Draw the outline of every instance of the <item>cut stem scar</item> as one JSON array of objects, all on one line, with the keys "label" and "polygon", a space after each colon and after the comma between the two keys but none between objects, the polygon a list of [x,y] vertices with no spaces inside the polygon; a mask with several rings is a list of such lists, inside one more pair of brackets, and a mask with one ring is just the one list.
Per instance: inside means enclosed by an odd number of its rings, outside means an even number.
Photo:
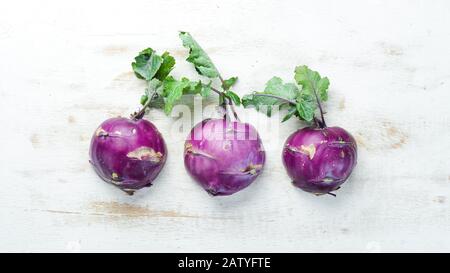
[{"label": "cut stem scar", "polygon": [[295,153],[301,153],[307,156],[311,161],[314,157],[316,152],[316,148],[314,144],[307,145],[309,146],[302,145],[299,147],[295,147],[288,145],[287,144],[287,149]]},{"label": "cut stem scar", "polygon": [[161,152],[157,152],[153,149],[149,147],[142,146],[128,153],[127,156],[129,158],[138,160],[149,161],[156,163],[160,163],[163,158],[163,154]]}]

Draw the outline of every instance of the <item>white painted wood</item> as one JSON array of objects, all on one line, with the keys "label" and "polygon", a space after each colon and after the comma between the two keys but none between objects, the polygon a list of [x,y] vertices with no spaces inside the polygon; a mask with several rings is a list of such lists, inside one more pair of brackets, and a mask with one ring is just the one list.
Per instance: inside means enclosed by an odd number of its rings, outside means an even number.
[{"label": "white painted wood", "polygon": [[[155,252],[162,251],[290,251],[450,251],[450,71],[449,1],[197,1],[130,1],[1,1],[0,6],[0,122],[1,126],[0,251],[52,251],[56,252],[137,251]],[[170,135],[171,126],[176,119],[167,118],[159,111],[152,111],[147,117],[157,125],[166,139],[169,151],[167,165],[152,188],[143,190],[132,197],[102,182],[88,165],[88,151],[91,134],[104,119],[118,115],[126,116],[137,108],[144,85],[130,73],[130,62],[138,51],[150,45],[159,51],[170,50],[178,60],[175,76],[196,76],[193,68],[183,60],[186,54],[177,36],[177,30],[189,30],[208,52],[224,75],[241,77],[235,91],[241,95],[262,88],[266,80],[275,75],[291,80],[295,65],[306,64],[331,78],[330,101],[326,104],[328,124],[346,127],[359,141],[359,161],[352,177],[337,193],[338,197],[316,197],[291,186],[280,159],[282,143],[290,133],[304,124],[293,120],[281,125],[278,137],[270,142],[271,132],[262,122],[256,124],[264,141],[268,158],[263,175],[247,189],[231,197],[211,198],[187,176],[182,163],[183,135]],[[270,121],[251,110],[239,109],[241,115]]]}]

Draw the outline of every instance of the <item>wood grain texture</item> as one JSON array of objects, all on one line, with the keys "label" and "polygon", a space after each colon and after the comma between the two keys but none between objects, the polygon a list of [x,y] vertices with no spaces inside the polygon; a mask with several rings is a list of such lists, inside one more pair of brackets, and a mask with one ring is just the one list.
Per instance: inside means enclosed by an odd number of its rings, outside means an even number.
[{"label": "wood grain texture", "polygon": [[[0,172],[2,176],[0,191],[0,251],[94,251],[194,251],[269,251],[359,251],[450,251],[450,71],[450,22],[448,1],[198,1],[134,1],[130,0],[105,4],[100,1],[4,1],[0,3],[0,102],[2,131]],[[131,73],[130,62],[138,51],[149,46],[159,51],[170,50],[177,59],[176,76],[196,76],[193,68],[183,60],[187,55],[176,35],[178,30],[191,31],[225,76],[240,76],[235,91],[241,95],[261,88],[274,74],[290,81],[295,65],[306,64],[331,79],[330,100],[326,106],[328,124],[342,126],[354,134],[359,144],[359,162],[351,178],[337,193],[337,199],[330,196],[317,197],[299,190],[291,185],[280,160],[282,144],[289,134],[305,124],[293,120],[281,125],[276,136],[267,124],[279,125],[252,110],[239,109],[239,113],[258,128],[267,151],[266,168],[258,180],[244,191],[226,198],[211,198],[189,178],[182,164],[184,135],[173,133],[172,124],[177,120],[155,110],[146,117],[155,123],[166,138],[169,154],[166,166],[153,186],[130,197],[100,180],[89,166],[88,151],[91,134],[104,119],[119,115],[126,116],[138,109],[138,101],[144,87]],[[253,123],[255,117],[266,122]]]}]

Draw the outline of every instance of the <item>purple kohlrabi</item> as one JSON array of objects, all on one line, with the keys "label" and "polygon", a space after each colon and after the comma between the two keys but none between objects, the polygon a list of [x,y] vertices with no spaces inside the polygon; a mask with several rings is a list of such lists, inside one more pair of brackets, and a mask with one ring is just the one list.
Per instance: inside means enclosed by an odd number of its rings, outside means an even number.
[{"label": "purple kohlrabi", "polygon": [[90,149],[90,161],[98,175],[104,180],[116,186],[129,194],[133,194],[135,190],[150,186],[163,167],[166,160],[167,154],[166,146],[163,138],[155,126],[149,121],[142,119],[131,119],[118,117],[106,120],[99,126],[92,137]]},{"label": "purple kohlrabi", "polygon": [[293,181],[294,185],[304,190],[318,195],[325,194],[338,189],[346,180],[350,175],[357,161],[357,145],[354,138],[346,131],[339,127],[307,127],[294,132],[287,140],[284,146],[283,153],[283,162],[288,174]]},{"label": "purple kohlrabi", "polygon": [[214,196],[229,195],[241,190],[250,185],[260,173],[265,163],[265,152],[261,141],[255,128],[249,124],[236,121],[230,121],[226,119],[205,119],[194,127],[185,143],[184,158],[185,167],[191,176],[209,193]]}]

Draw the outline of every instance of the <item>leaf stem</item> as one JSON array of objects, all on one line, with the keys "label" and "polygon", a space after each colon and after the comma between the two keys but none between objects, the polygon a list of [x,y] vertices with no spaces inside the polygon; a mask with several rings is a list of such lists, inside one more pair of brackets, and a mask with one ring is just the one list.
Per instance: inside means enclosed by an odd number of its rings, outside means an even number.
[{"label": "leaf stem", "polygon": [[224,92],[220,91],[217,89],[213,87],[211,87],[212,90],[219,95],[222,95],[223,93]]},{"label": "leaf stem", "polygon": [[143,106],[138,112],[131,115],[131,117],[133,120],[137,120],[143,118],[144,114],[145,116],[145,111],[149,106],[150,104],[157,94],[158,93],[154,92],[151,97],[152,98],[149,98]]},{"label": "leaf stem", "polygon": [[[233,115],[236,120],[240,121],[240,120],[237,114],[232,101],[230,98],[226,97],[224,92],[212,87],[211,88],[212,90],[220,96],[223,96],[223,105],[221,105],[224,109],[226,113],[228,112],[227,105],[229,106]],[[219,78],[223,84],[223,82],[224,82],[222,77],[219,74]]]},{"label": "leaf stem", "polygon": [[314,93],[316,100],[316,101],[318,105],[321,117],[321,122],[320,127],[322,128],[327,127],[325,121],[322,107],[319,99],[317,94],[315,86],[312,89]]},{"label": "leaf stem", "polygon": [[[222,84],[224,84],[224,80],[220,74],[220,72],[218,76],[218,77]],[[217,71],[217,68],[216,69]]]},{"label": "leaf stem", "polygon": [[270,94],[264,94],[256,93],[252,95],[255,96],[260,96],[273,98],[286,102],[284,103],[288,103],[295,106],[297,104],[296,102],[285,98]]},{"label": "leaf stem", "polygon": [[[225,92],[224,91],[220,91],[216,89],[212,88],[213,91],[219,94],[219,96],[222,96],[224,104],[222,105],[221,105],[224,109],[226,114],[224,115],[228,115],[228,112],[227,106],[228,104],[231,109],[231,113],[232,112],[235,119],[239,121],[241,121],[240,120],[237,114],[232,101],[231,98],[225,96]],[[213,65],[217,72],[218,76],[219,79],[222,85],[222,90],[225,82],[218,69]],[[225,100],[229,101],[227,102],[229,103],[225,103]]]},{"label": "leaf stem", "polygon": [[230,104],[229,105],[233,114],[235,119],[239,121],[240,121],[240,120],[235,109],[234,105],[231,100],[232,99],[228,99],[230,100]]},{"label": "leaf stem", "polygon": [[317,126],[321,128],[324,128],[324,124],[323,126],[322,121],[314,116],[314,121],[316,125]]}]

